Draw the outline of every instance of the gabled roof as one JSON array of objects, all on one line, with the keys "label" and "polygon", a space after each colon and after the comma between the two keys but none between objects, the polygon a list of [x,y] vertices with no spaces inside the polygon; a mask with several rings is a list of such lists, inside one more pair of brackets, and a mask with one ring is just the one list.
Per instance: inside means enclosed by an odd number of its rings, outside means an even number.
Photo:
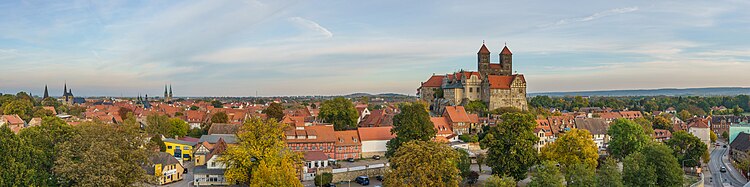
[{"label": "gabled roof", "polygon": [[501,52],[500,54],[508,54],[512,55],[512,53],[507,46],[504,46],[504,47]]},{"label": "gabled roof", "polygon": [[361,141],[366,141],[385,140],[389,140],[396,137],[396,135],[391,133],[392,126],[386,126],[382,127],[361,127],[356,130],[358,131]]},{"label": "gabled roof", "polygon": [[582,129],[588,130],[592,135],[598,135],[607,134],[607,131],[609,127],[608,123],[603,119],[595,118],[588,118],[586,119],[575,119],[575,123],[577,127],[577,128]]},{"label": "gabled roof", "polygon": [[744,132],[740,132],[734,139],[730,144],[730,147],[735,150],[746,151],[750,150],[750,134],[748,134]]},{"label": "gabled roof", "polygon": [[487,48],[485,44],[481,44],[483,45],[481,46],[479,52],[478,50],[478,54],[490,54],[490,50]]},{"label": "gabled roof", "polygon": [[446,117],[431,117],[430,119],[433,124],[435,129],[436,129],[436,134],[439,135],[446,135],[453,134],[452,130]]},{"label": "gabled roof", "polygon": [[237,140],[236,135],[232,134],[215,134],[211,135],[202,135],[199,140],[198,142],[207,142],[211,144],[213,144],[217,143],[219,139],[221,139],[228,144],[233,144],[237,143]]},{"label": "gabled roof", "polygon": [[692,120],[691,121],[688,125],[688,128],[709,128],[709,127],[705,119],[700,119],[696,118]]},{"label": "gabled roof", "polygon": [[242,126],[238,124],[215,123],[213,123],[209,129],[207,133],[210,134],[236,134],[240,128]]},{"label": "gabled roof", "polygon": [[446,106],[444,116],[448,118],[451,122],[455,123],[462,122],[470,123],[471,121],[468,115],[463,106]]},{"label": "gabled roof", "polygon": [[491,90],[492,89],[510,89],[511,85],[513,81],[516,76],[509,76],[493,75],[489,75],[488,74],[487,79],[489,82]]},{"label": "gabled roof", "polygon": [[21,124],[21,125],[25,123],[18,115],[14,114],[15,115],[2,115],[3,118],[10,124],[16,125]]},{"label": "gabled roof", "polygon": [[326,154],[321,151],[308,151],[304,152],[304,160],[307,161],[317,161],[326,160],[330,158],[326,155]]},{"label": "gabled roof", "polygon": [[361,145],[361,141],[359,137],[358,132],[357,130],[348,130],[344,131],[335,131],[334,133],[336,137],[335,145],[338,146],[359,145]]}]

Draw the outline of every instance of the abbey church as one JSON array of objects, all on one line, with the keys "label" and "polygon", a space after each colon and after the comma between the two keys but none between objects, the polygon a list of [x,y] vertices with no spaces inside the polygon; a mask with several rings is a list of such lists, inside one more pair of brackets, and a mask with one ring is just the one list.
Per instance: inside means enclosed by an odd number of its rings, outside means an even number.
[{"label": "abbey church", "polygon": [[512,67],[512,53],[506,45],[499,54],[499,59],[498,63],[491,63],[491,52],[483,43],[477,54],[477,61],[478,71],[461,71],[443,75],[432,75],[426,82],[422,82],[418,90],[418,95],[422,101],[430,102],[430,109],[434,111],[439,111],[446,106],[451,106],[464,105],[471,101],[481,100],[492,110],[503,107],[515,107],[523,110],[527,110],[526,89],[526,82],[523,75],[514,73]]}]

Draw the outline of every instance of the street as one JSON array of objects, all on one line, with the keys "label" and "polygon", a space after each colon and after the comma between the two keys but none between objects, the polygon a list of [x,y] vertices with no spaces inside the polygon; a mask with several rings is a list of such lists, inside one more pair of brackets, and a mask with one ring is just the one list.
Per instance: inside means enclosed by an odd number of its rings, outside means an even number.
[{"label": "street", "polygon": [[[717,141],[720,145],[718,146],[712,145],[710,146],[715,146],[711,152],[709,164],[710,176],[713,179],[706,179],[708,182],[713,183],[713,186],[719,187],[727,185],[732,186],[743,186],[747,181],[729,162],[728,158],[726,156],[729,148],[724,148],[725,142]],[[722,173],[720,170],[721,166],[726,167],[727,172]]]}]

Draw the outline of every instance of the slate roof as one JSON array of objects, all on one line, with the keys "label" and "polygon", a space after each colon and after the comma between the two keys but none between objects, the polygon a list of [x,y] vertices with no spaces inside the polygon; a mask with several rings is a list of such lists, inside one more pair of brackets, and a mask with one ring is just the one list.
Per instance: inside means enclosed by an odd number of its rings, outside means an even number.
[{"label": "slate roof", "polygon": [[748,134],[744,132],[740,132],[734,139],[730,144],[730,147],[734,150],[746,151],[750,150],[750,134]]},{"label": "slate roof", "polygon": [[[154,164],[162,164],[162,168],[163,167],[174,164],[179,164],[179,161],[174,157],[168,153],[162,152],[160,152],[156,154],[149,157],[149,160]],[[146,166],[142,167],[146,170],[147,174],[152,175],[154,175],[155,171],[153,166],[151,167],[144,167]]]},{"label": "slate roof", "polygon": [[582,129],[588,130],[592,135],[602,134],[606,134],[609,127],[608,123],[603,119],[595,118],[590,118],[586,119],[575,119],[575,123],[577,127],[577,128]]},{"label": "slate roof", "polygon": [[233,144],[237,143],[237,139],[235,135],[233,134],[214,134],[212,135],[202,135],[199,140],[198,142],[207,142],[213,144],[215,144],[219,139],[223,139],[227,144]]},{"label": "slate roof", "polygon": [[216,123],[212,124],[208,131],[209,136],[210,135],[215,134],[236,134],[240,128],[242,126],[239,124],[233,124],[219,123]]},{"label": "slate roof", "polygon": [[194,175],[224,175],[225,169],[207,169],[207,166],[205,165],[201,165],[203,166],[196,166],[194,169]]},{"label": "slate roof", "polygon": [[196,144],[196,142],[185,141],[176,139],[168,138],[167,138],[162,141],[167,142],[174,143],[178,144],[187,145],[195,146]]}]

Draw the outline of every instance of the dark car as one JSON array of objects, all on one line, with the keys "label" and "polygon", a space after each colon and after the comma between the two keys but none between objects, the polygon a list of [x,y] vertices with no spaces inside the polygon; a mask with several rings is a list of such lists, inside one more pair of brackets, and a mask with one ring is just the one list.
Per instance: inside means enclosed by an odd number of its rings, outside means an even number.
[{"label": "dark car", "polygon": [[380,160],[381,157],[378,155],[374,155],[372,158],[376,160]]},{"label": "dark car", "polygon": [[333,183],[326,183],[328,184],[324,184],[323,187],[335,187],[337,186]]},{"label": "dark car", "polygon": [[727,145],[723,145],[723,148],[727,148]]},{"label": "dark car", "polygon": [[366,176],[360,176],[355,179],[355,182],[361,185],[369,185],[370,182],[368,177]]},{"label": "dark car", "polygon": [[383,181],[383,176],[382,175],[378,175],[374,178],[376,178],[376,180],[381,181]]},{"label": "dark car", "polygon": [[725,173],[727,171],[726,168],[727,167],[721,167],[720,170],[720,172]]},{"label": "dark car", "polygon": [[353,158],[348,158],[347,161],[350,162],[355,162],[355,159]]}]

